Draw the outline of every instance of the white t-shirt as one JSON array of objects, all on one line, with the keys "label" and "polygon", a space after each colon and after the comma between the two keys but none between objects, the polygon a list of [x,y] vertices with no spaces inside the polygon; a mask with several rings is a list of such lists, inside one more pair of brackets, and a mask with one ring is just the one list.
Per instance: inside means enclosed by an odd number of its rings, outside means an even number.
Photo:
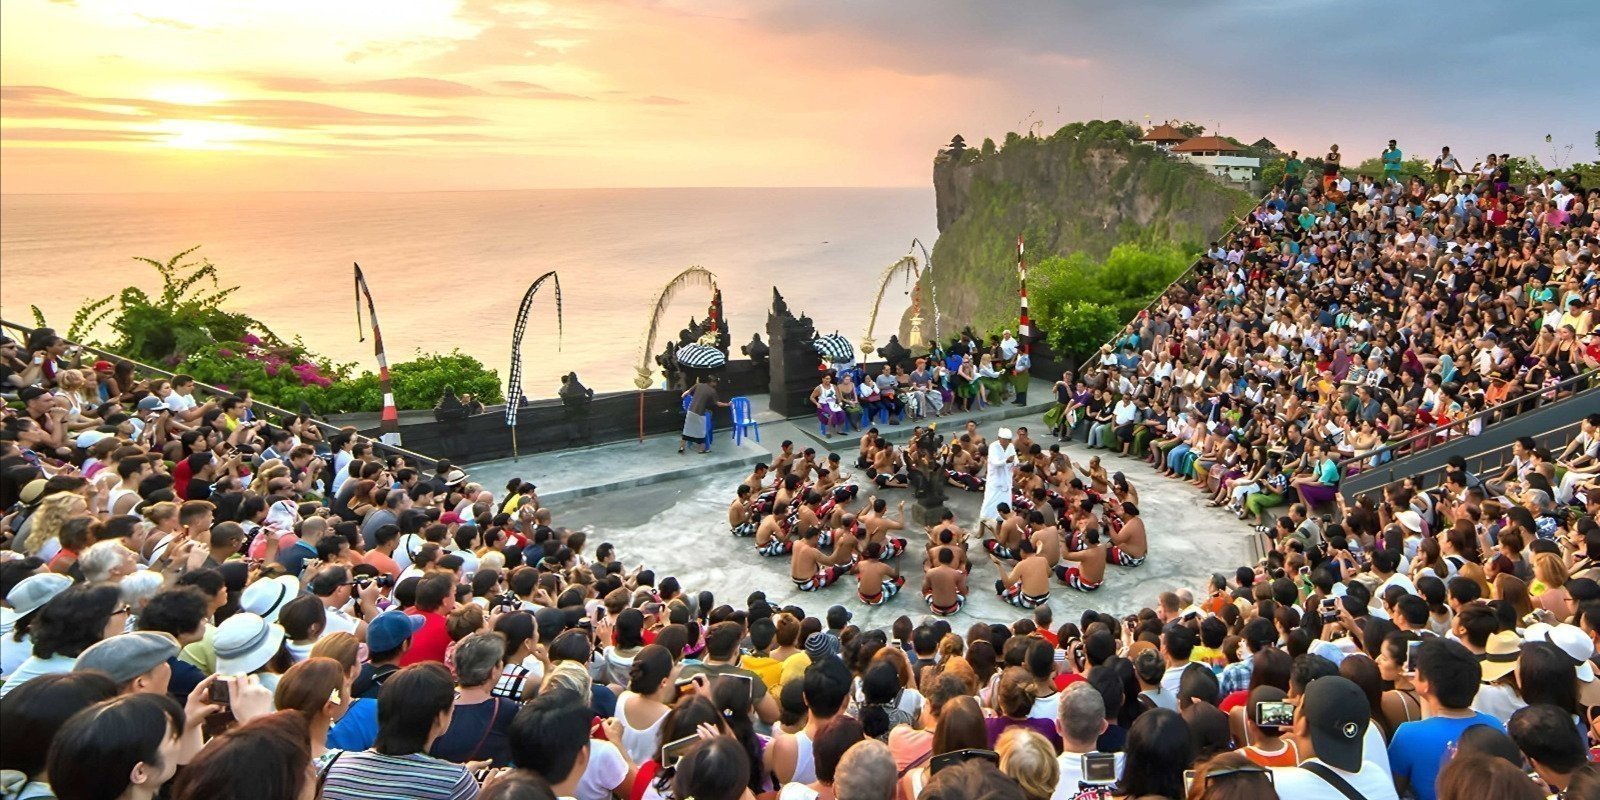
[{"label": "white t-shirt", "polygon": [[[1050,800],[1069,800],[1077,794],[1082,777],[1082,763],[1083,753],[1071,752],[1064,752],[1058,756],[1059,773],[1058,784]],[[1115,766],[1118,778],[1121,778],[1124,766],[1124,754],[1119,752],[1115,754]]]},{"label": "white t-shirt", "polygon": [[189,410],[196,408],[198,404],[192,394],[186,395],[181,395],[176,392],[172,392],[165,400],[165,404],[169,410],[176,414],[181,414]]},{"label": "white t-shirt", "polygon": [[590,752],[588,764],[575,790],[577,800],[610,800],[613,791],[621,784],[628,774],[628,765],[620,751],[611,742],[591,739],[589,743]]},{"label": "white t-shirt", "polygon": [[[1300,767],[1273,768],[1274,784],[1279,797],[1301,800],[1348,800],[1345,795],[1320,777]],[[1368,800],[1398,800],[1398,795],[1392,777],[1387,770],[1369,760],[1363,762],[1361,770],[1355,773],[1346,772],[1335,767],[1328,767],[1352,786],[1360,795]]]}]

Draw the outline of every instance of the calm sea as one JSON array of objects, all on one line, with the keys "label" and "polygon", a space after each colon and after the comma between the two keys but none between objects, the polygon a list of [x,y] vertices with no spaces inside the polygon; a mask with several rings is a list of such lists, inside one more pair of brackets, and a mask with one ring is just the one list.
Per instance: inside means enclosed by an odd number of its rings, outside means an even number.
[{"label": "calm sea", "polygon": [[[528,283],[549,269],[559,271],[566,333],[558,353],[553,293],[548,283],[537,297],[523,346],[526,395],[553,396],[560,375],[572,369],[595,390],[630,389],[654,297],[672,276],[694,264],[716,273],[736,345],[763,331],[774,285],[823,332],[838,331],[858,342],[866,325],[878,276],[919,238],[930,246],[935,233],[932,189],[660,189],[399,193],[8,195],[0,197],[0,316],[31,325],[30,304],[40,306],[50,324],[65,330],[80,302],[135,284],[153,292],[160,284],[156,271],[130,257],[166,258],[192,245],[219,266],[224,284],[241,286],[229,306],[257,317],[284,338],[298,335],[315,351],[374,370],[371,342],[358,342],[350,263],[359,261],[373,290],[391,362],[405,360],[416,351],[468,351],[506,377],[515,312]],[[710,294],[702,288],[681,292],[665,317],[661,336],[675,336],[689,318],[703,314]],[[898,282],[885,297],[880,343],[907,301]]]}]

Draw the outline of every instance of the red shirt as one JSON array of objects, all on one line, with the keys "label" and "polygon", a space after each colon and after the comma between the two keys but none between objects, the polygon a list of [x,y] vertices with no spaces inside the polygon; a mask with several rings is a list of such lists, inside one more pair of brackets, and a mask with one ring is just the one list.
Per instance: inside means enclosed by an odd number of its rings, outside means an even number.
[{"label": "red shirt", "polygon": [[410,648],[402,655],[399,663],[402,667],[429,661],[444,662],[446,651],[451,642],[446,625],[446,618],[438,613],[410,609],[406,612],[418,614],[426,620],[423,625],[411,638]]},{"label": "red shirt", "polygon": [[1085,676],[1079,673],[1062,673],[1055,676],[1054,683],[1058,691],[1064,690],[1068,686],[1074,683],[1086,680]]}]

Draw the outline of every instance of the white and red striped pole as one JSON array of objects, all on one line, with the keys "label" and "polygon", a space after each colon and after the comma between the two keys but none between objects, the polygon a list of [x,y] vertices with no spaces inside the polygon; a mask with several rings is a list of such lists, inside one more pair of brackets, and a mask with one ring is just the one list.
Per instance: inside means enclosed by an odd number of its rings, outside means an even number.
[{"label": "white and red striped pole", "polygon": [[1019,277],[1020,318],[1018,335],[1020,340],[1020,348],[1022,353],[1030,353],[1031,329],[1028,306],[1026,275],[1026,268],[1024,260],[1024,248],[1023,237],[1019,234],[1017,238],[1017,268]]},{"label": "white and red striped pole", "polygon": [[398,444],[398,414],[387,359],[372,295],[358,262],[354,267],[358,329],[364,336],[360,323],[361,301],[365,299],[374,339],[375,356],[379,367],[379,381],[383,404],[380,417],[380,428],[387,443]]}]

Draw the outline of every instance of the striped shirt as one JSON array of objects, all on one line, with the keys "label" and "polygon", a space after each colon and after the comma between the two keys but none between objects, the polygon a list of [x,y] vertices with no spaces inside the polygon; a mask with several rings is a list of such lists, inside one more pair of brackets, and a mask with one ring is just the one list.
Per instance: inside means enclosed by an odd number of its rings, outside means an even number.
[{"label": "striped shirt", "polygon": [[327,771],[321,798],[325,800],[472,800],[478,797],[479,786],[464,766],[419,753],[404,755],[384,755],[371,750],[341,753]]}]

